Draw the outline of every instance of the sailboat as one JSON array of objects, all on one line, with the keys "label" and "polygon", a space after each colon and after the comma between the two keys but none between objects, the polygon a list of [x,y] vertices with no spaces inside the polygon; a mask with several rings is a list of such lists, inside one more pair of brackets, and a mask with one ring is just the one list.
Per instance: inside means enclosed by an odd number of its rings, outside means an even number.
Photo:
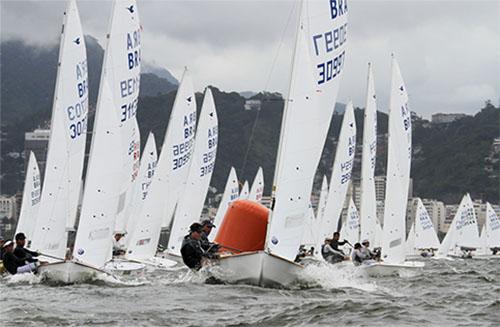
[{"label": "sailboat", "polygon": [[88,91],[87,66],[86,48],[78,11],[75,1],[69,0],[66,8],[61,36],[56,82],[52,112],[51,127],[43,186],[36,222],[33,231],[30,248],[40,252],[45,256],[44,260],[53,261],[62,261],[66,258],[67,246],[67,238],[66,227],[74,222],[76,218],[78,201],[80,191],[87,129]]},{"label": "sailboat", "polygon": [[[217,228],[222,222],[227,210],[232,203],[239,198],[239,188],[237,176],[236,171],[233,166],[231,167],[226,184],[223,195],[222,197],[215,217],[213,223]],[[211,233],[208,237],[211,242],[215,239],[216,233]]]},{"label": "sailboat", "polygon": [[420,198],[417,198],[417,206],[414,223],[411,228],[407,241],[407,257],[411,256],[415,256],[419,257],[424,256],[431,256],[433,251],[438,249],[441,246],[433,224],[427,211]]},{"label": "sailboat", "polygon": [[[481,244],[483,248],[482,255],[491,258],[500,258],[500,219],[496,214],[493,208],[488,201],[486,204],[486,218],[485,223],[482,230],[481,237]],[[493,253],[495,249],[496,254]]]},{"label": "sailboat", "polygon": [[250,191],[248,199],[254,201],[261,203],[259,202],[261,202],[264,190],[264,177],[262,167],[259,167],[259,168],[253,181]]},{"label": "sailboat", "polygon": [[360,240],[368,240],[370,244],[375,245],[375,238],[378,220],[377,215],[377,205],[374,179],[376,163],[377,137],[377,107],[375,90],[373,74],[371,64],[368,64],[368,71],[367,89],[366,100],[366,104],[364,112],[364,122],[362,152],[361,183],[360,218]]},{"label": "sailboat", "polygon": [[218,140],[218,121],[215,104],[211,90],[207,87],[206,89],[196,133],[196,138],[190,167],[185,187],[176,209],[167,250],[168,254],[175,257],[180,257],[180,250],[184,236],[188,234],[189,226],[194,222],[199,221],[202,212],[214,166],[216,157]]},{"label": "sailboat", "polygon": [[[135,118],[139,93],[140,73],[141,30],[136,2],[132,0],[113,2],[101,77],[92,139],[79,224],[73,251],[73,259],[64,262],[46,266],[41,268],[58,280],[69,283],[88,278],[102,272],[106,262],[110,261],[112,254],[112,239],[117,218],[124,215],[127,199],[131,198],[131,185],[138,173],[139,147],[139,132]],[[143,268],[131,264],[130,270]]]},{"label": "sailboat", "polygon": [[41,193],[41,185],[39,168],[34,153],[30,151],[28,164],[26,172],[25,180],[20,213],[15,233],[16,235],[21,232],[24,233],[29,242],[31,241],[34,227],[36,223]]},{"label": "sailboat", "polygon": [[[473,204],[469,194],[466,194],[462,199],[452,222],[438,250],[437,257],[445,257],[447,256],[462,258],[469,257],[472,252],[481,247],[476,216]],[[466,256],[465,252],[470,252]]]},{"label": "sailboat", "polygon": [[240,192],[239,197],[240,199],[244,199],[245,200],[249,198],[249,185],[248,181],[245,181]]},{"label": "sailboat", "polygon": [[179,197],[178,193],[182,192],[189,170],[194,149],[196,118],[196,102],[192,80],[189,72],[186,68],[181,79],[172,110],[158,161],[153,178],[146,197],[136,216],[140,227],[129,239],[126,257],[130,260],[136,261],[159,268],[174,266],[176,262],[156,255],[162,224],[170,225],[171,218],[168,218]]},{"label": "sailboat", "polygon": [[[314,176],[324,146],[336,99],[346,51],[347,6],[342,5],[333,12],[331,2],[303,1],[300,5],[300,17],[293,56],[289,92],[286,100],[281,129],[276,168],[272,190],[272,203],[264,246],[262,250],[239,253],[222,257],[219,262],[221,274],[220,278],[226,281],[236,283],[246,283],[263,286],[287,285],[298,280],[302,265],[296,264],[294,260],[298,252],[309,210],[310,198]],[[335,45],[331,44],[325,47],[325,39],[335,33],[342,36]],[[299,129],[308,133],[296,133]]]},{"label": "sailboat", "polygon": [[383,261],[360,266],[366,269],[369,275],[390,275],[399,274],[403,271],[413,270],[423,267],[423,262],[405,262],[406,218],[406,211],[410,178],[410,172],[412,149],[412,138],[411,115],[408,105],[408,94],[397,61],[393,55],[392,60],[392,73],[389,112],[389,126],[387,172],[387,177],[382,245],[382,257]]},{"label": "sailboat", "polygon": [[334,163],[332,170],[332,175],[330,180],[329,191],[317,246],[319,249],[326,238],[331,238],[334,232],[338,231],[339,220],[341,215],[349,184],[351,180],[351,176],[355,153],[356,143],[356,125],[353,105],[350,100],[346,107],[339,136]]}]

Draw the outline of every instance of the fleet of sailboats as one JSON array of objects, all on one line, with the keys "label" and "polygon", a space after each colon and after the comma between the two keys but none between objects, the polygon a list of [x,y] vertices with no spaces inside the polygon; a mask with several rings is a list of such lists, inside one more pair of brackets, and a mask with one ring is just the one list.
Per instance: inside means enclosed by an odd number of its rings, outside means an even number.
[{"label": "fleet of sailboats", "polygon": [[[194,88],[189,71],[185,68],[176,96],[159,156],[154,136],[150,132],[141,158],[140,153],[140,136],[137,119],[141,64],[141,25],[135,0],[113,0],[98,96],[92,139],[84,187],[82,180],[87,129],[88,89],[86,48],[76,1],[68,0],[61,35],[57,77],[53,102],[50,138],[42,189],[35,154],[30,153],[17,232],[24,232],[30,241],[29,248],[39,251],[51,263],[39,268],[44,275],[68,283],[85,279],[98,273],[111,274],[141,270],[147,265],[161,268],[173,266],[179,260],[181,246],[192,222],[210,218],[202,214],[217,156],[218,138],[218,117],[212,90],[207,86],[198,119]],[[329,182],[323,177],[315,213],[311,196],[314,180],[332,118],[347,51],[347,4],[339,2],[334,11],[329,2],[301,1],[290,75],[290,83],[284,109],[266,233],[262,249],[255,251],[228,251],[217,261],[218,277],[227,282],[241,282],[263,286],[286,285],[297,280],[305,264],[295,261],[302,246],[315,247],[314,256],[319,259],[322,242],[338,229],[347,241],[346,253],[350,252],[353,244],[366,240],[381,247],[382,260],[359,266],[370,275],[389,275],[422,268],[425,264],[406,260],[419,255],[422,250],[437,250],[437,257],[473,255],[488,257],[491,249],[500,248],[500,220],[488,202],[485,221],[480,235],[472,198],[468,194],[464,196],[444,240],[440,243],[431,219],[421,199],[417,200],[415,219],[406,237],[406,221],[412,150],[412,121],[407,90],[398,63],[393,55],[389,110],[387,179],[382,228],[378,218],[374,176],[377,151],[377,105],[372,67],[369,63],[363,130],[360,207],[359,213],[352,196],[346,201],[356,153],[357,130],[353,103],[346,105]],[[245,181],[240,192],[236,171],[232,166],[213,223],[217,226],[224,225],[226,213],[239,199],[263,207],[264,175],[260,166],[251,185]],[[119,260],[111,258],[114,233],[125,234],[126,252]],[[171,231],[164,259],[156,254],[162,228]],[[78,222],[74,248],[67,253],[68,231]],[[339,221],[344,207],[348,209],[343,222]],[[82,202],[79,217],[76,212],[80,197]],[[214,233],[209,235],[210,241],[220,238]]]}]

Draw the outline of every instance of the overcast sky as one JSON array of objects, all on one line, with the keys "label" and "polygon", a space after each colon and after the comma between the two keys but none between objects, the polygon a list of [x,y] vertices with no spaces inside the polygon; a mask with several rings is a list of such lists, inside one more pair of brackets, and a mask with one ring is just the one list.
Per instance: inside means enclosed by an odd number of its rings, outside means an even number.
[{"label": "overcast sky", "polygon": [[[349,51],[338,101],[344,102],[351,98],[356,106],[364,106],[367,61],[373,63],[380,110],[387,108],[390,71],[390,53],[394,52],[399,62],[410,96],[410,103],[412,110],[426,117],[435,112],[456,112],[475,113],[488,98],[498,105],[500,96],[500,1],[426,1],[350,0],[349,5]],[[143,32],[143,58],[168,69],[178,78],[184,66],[191,68],[197,90],[201,90],[207,85],[214,85],[225,91],[265,90],[286,93],[288,83],[292,44],[297,15],[293,1],[156,1],[138,0]],[[1,39],[20,38],[40,45],[57,43],[65,4],[61,1],[17,1],[1,0]],[[107,27],[110,9],[110,2],[79,0],[79,4],[84,32],[98,38],[102,46]]]}]

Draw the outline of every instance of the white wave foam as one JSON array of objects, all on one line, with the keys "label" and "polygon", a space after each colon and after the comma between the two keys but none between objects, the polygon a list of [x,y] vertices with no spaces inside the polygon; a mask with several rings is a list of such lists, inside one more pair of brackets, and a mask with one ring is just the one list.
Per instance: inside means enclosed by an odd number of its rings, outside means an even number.
[{"label": "white wave foam", "polygon": [[30,284],[28,285],[35,284],[39,284],[41,281],[41,276],[33,274],[34,273],[21,273],[13,275],[9,275],[4,279],[6,280],[6,284],[12,285],[13,284]]},{"label": "white wave foam", "polygon": [[354,288],[369,292],[377,291],[377,285],[373,282],[369,282],[365,273],[360,269],[352,265],[351,261],[334,265],[325,263],[307,265],[302,271],[302,275],[301,278],[309,282],[313,282],[318,284],[323,288],[327,289],[344,288]]}]

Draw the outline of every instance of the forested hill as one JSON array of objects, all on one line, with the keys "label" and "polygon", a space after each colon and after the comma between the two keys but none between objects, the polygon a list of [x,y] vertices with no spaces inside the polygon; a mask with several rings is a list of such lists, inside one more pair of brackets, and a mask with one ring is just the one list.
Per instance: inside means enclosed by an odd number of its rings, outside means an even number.
[{"label": "forested hill", "polygon": [[[471,108],[471,111],[479,111],[476,115],[464,118],[449,124],[435,125],[414,115],[414,120],[412,176],[414,180],[414,194],[423,197],[440,199],[448,203],[457,203],[464,192],[470,192],[473,198],[482,198],[499,204],[500,165],[499,155],[491,153],[494,138],[500,136],[500,109],[488,104],[483,108]],[[22,190],[24,159],[5,155],[11,152],[21,152],[24,147],[24,133],[50,120],[50,111],[56,71],[57,49],[36,49],[17,41],[9,41],[8,47],[2,42],[1,63],[1,112],[2,118],[1,177],[1,194],[12,194]],[[264,168],[266,184],[265,194],[269,194],[273,176],[283,105],[280,94],[260,93],[251,98],[261,100],[261,110],[244,110],[245,98],[235,92],[224,92],[212,87],[219,118],[219,146],[212,185],[222,192],[231,165],[235,167],[241,181],[252,180],[259,166]],[[141,89],[138,116],[143,146],[149,130],[155,133],[157,144],[161,146],[175,96],[175,85],[154,73],[142,74]],[[97,93],[102,50],[95,40],[87,38],[91,103],[89,128],[92,127],[93,106]],[[317,175],[318,182],[324,173],[330,174],[336,142],[343,115],[335,114],[333,119]],[[385,174],[386,150],[387,114],[378,112],[379,140],[376,174]],[[355,111],[358,131],[362,131],[363,113],[361,109]],[[359,160],[356,160],[354,175],[359,175]],[[202,95],[197,93],[197,105],[201,107]],[[358,145],[361,144],[362,132],[358,133]]]}]

